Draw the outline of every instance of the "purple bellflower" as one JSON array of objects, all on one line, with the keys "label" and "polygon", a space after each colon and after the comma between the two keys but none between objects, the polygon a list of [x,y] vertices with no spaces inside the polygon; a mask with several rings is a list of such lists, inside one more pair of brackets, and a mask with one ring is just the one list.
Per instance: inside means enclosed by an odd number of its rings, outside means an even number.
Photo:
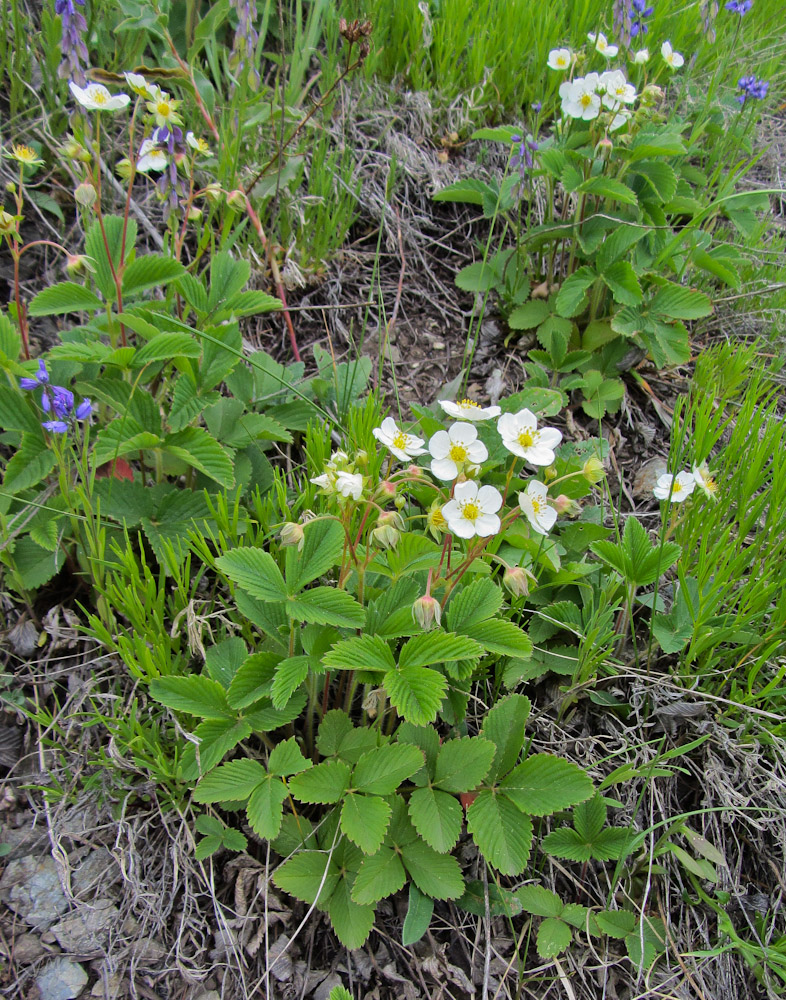
[{"label": "purple bellflower", "polygon": [[533,168],[534,164],[533,152],[537,151],[539,147],[538,143],[530,136],[525,137],[519,134],[512,134],[511,141],[519,146],[511,158],[510,164],[512,168],[518,168],[519,173],[522,183],[527,180],[529,171]]},{"label": "purple bellflower", "polygon": [[753,7],[753,0],[729,0],[725,5],[725,9],[742,17]]},{"label": "purple bellflower", "polygon": [[631,0],[630,7],[631,12],[630,33],[631,37],[635,37],[648,32],[649,28],[645,20],[653,14],[654,6],[646,6],[646,0]]}]

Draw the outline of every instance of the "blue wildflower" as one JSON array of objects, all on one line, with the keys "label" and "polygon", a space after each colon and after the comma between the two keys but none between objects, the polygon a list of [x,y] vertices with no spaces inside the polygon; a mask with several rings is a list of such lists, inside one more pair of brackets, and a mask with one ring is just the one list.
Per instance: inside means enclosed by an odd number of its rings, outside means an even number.
[{"label": "blue wildflower", "polygon": [[84,7],[84,0],[55,0],[55,13],[62,17],[62,27],[61,46],[62,58],[58,71],[59,78],[71,80],[81,87],[86,85],[85,67],[89,59],[84,37],[87,27],[84,15],[78,10],[76,5]]},{"label": "blue wildflower", "polygon": [[44,360],[39,358],[39,369],[35,376],[31,378],[24,377],[20,378],[20,387],[25,390],[32,390],[36,388],[40,385],[46,385],[49,381],[49,377]]},{"label": "blue wildflower", "polygon": [[729,0],[725,5],[725,9],[742,17],[753,7],[753,0]]},{"label": "blue wildflower", "polygon": [[645,19],[651,16],[655,7],[646,5],[646,0],[631,0],[630,7],[631,14],[630,27],[630,36],[635,37],[641,34],[646,34],[649,29]]},{"label": "blue wildflower", "polygon": [[738,88],[743,91],[737,98],[737,102],[744,105],[748,97],[763,101],[767,94],[769,85],[769,81],[760,80],[754,75],[748,75],[739,79],[738,84]]},{"label": "blue wildflower", "polygon": [[537,151],[539,147],[538,143],[530,136],[524,137],[518,134],[513,134],[510,139],[513,143],[518,145],[518,149],[511,158],[510,164],[512,168],[518,168],[522,182],[526,180],[528,176],[528,172],[533,168],[534,164],[533,152]]}]

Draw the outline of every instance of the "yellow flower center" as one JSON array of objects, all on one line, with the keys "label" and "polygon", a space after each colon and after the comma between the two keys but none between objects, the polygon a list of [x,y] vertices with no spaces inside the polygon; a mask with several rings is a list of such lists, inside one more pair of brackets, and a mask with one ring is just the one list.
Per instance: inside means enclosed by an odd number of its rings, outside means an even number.
[{"label": "yellow flower center", "polygon": [[580,103],[583,108],[590,106],[592,102],[592,95],[585,93],[580,96]]},{"label": "yellow flower center", "polygon": [[30,163],[37,159],[35,151],[30,147],[23,145],[15,145],[13,148],[13,154],[16,159],[20,161],[24,161]]},{"label": "yellow flower center", "polygon": [[89,96],[95,104],[102,105],[107,102],[107,96],[104,92],[99,90],[94,91],[90,92]]},{"label": "yellow flower center", "polygon": [[523,448],[531,448],[535,442],[535,435],[531,430],[527,429],[520,432],[517,439],[519,445]]},{"label": "yellow flower center", "polygon": [[459,405],[464,408],[480,408],[479,404],[470,399],[466,398],[461,401]]},{"label": "yellow flower center", "polygon": [[536,516],[540,514],[542,506],[541,501],[536,497],[530,497],[531,502],[533,511]]},{"label": "yellow flower center", "polygon": [[456,463],[466,462],[468,456],[466,448],[462,445],[458,444],[453,444],[450,449],[449,454],[450,459]]},{"label": "yellow flower center", "polygon": [[704,477],[704,487],[709,494],[713,494],[717,492],[718,488],[717,484],[714,478],[710,477]]},{"label": "yellow flower center", "polygon": [[171,105],[167,102],[162,101],[157,103],[156,108],[156,113],[162,117],[168,117],[172,113],[172,109]]},{"label": "yellow flower center", "polygon": [[429,523],[432,527],[439,529],[446,529],[447,523],[440,507],[430,510],[428,517]]},{"label": "yellow flower center", "polygon": [[567,59],[563,56],[558,56],[556,61],[558,66],[562,68],[567,66]]},{"label": "yellow flower center", "polygon": [[399,431],[393,436],[392,443],[393,447],[404,450],[407,446],[408,442],[408,435],[401,431]]},{"label": "yellow flower center", "polygon": [[479,517],[481,512],[478,504],[472,501],[470,501],[463,504],[461,512],[463,518],[471,521],[475,521]]},{"label": "yellow flower center", "polygon": [[673,495],[676,495],[682,492],[684,488],[682,483],[675,479],[672,491]]}]

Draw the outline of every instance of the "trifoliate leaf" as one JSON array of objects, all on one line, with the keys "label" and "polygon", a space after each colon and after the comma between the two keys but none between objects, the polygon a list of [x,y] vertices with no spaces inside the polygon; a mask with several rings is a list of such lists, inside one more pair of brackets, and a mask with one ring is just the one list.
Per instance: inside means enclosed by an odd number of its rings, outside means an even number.
[{"label": "trifoliate leaf", "polygon": [[537,754],[529,757],[500,783],[506,794],[524,813],[539,816],[545,816],[585,800],[593,794],[592,781],[583,769],[571,762],[549,754]]}]

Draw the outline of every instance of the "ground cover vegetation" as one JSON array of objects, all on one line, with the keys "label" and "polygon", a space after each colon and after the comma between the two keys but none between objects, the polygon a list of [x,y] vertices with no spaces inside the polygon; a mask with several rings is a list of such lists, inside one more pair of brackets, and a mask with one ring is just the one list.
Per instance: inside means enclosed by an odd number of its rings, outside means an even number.
[{"label": "ground cover vegetation", "polygon": [[3,903],[5,995],[268,997],[781,996],[785,985],[786,659],[786,462],[783,444],[783,4],[576,3],[354,2],[10,0],[0,15],[3,201],[0,268],[10,294],[0,317],[0,598],[3,604]]}]

